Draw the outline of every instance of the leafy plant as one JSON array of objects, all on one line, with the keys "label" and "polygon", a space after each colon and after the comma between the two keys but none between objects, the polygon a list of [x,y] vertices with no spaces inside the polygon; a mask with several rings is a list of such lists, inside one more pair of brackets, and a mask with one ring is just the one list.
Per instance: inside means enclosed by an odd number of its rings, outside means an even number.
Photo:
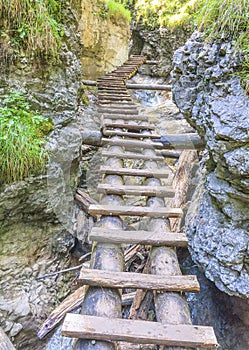
[{"label": "leafy plant", "polygon": [[121,2],[110,0],[106,0],[106,3],[108,10],[110,18],[116,23],[124,22],[129,23],[131,20],[131,14],[129,10],[125,8]]},{"label": "leafy plant", "polygon": [[0,184],[21,180],[29,176],[41,173],[44,169],[48,158],[48,154],[44,147],[46,139],[45,137],[54,127],[51,119],[47,119],[43,117],[36,112],[32,110],[30,105],[22,93],[15,91],[10,91],[9,96],[2,100],[0,106]]},{"label": "leafy plant", "polygon": [[38,57],[48,60],[49,59],[58,60],[58,54],[61,43],[61,37],[63,34],[63,27],[61,23],[61,1],[57,0],[0,0],[0,21],[1,25],[0,38],[0,43],[5,49],[1,56],[6,59],[17,55],[23,51],[27,56]]}]

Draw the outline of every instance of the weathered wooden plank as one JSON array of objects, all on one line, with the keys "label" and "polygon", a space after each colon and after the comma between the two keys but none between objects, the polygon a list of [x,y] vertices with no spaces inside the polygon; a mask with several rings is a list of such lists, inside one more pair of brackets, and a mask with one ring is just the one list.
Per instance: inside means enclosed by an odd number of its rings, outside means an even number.
[{"label": "weathered wooden plank", "polygon": [[200,287],[196,276],[192,275],[167,276],[163,275],[159,275],[143,274],[128,272],[117,272],[105,270],[91,269],[82,268],[79,275],[78,280],[81,283],[92,286],[98,286],[112,288],[133,288],[151,290],[164,291],[187,292],[198,292],[200,289]]},{"label": "weathered wooden plank", "polygon": [[118,139],[114,139],[102,138],[102,144],[105,145],[115,146],[119,146],[127,148],[137,148],[148,149],[160,148],[164,147],[158,142],[146,141],[134,140]]},{"label": "weathered wooden plank", "polygon": [[214,333],[212,327],[185,325],[175,325],[163,324],[154,322],[122,319],[112,319],[103,317],[89,316],[73,314],[67,314],[62,329],[63,336],[80,338],[104,340],[119,341],[124,341],[141,344],[155,344],[169,346],[198,347],[210,349],[218,348],[218,344]]},{"label": "weathered wooden plank", "polygon": [[0,350],[15,350],[15,348],[8,337],[5,333],[1,327],[0,328]]},{"label": "weathered wooden plank", "polygon": [[156,246],[177,246],[186,247],[188,243],[188,240],[186,235],[182,233],[169,232],[155,231],[146,231],[142,230],[136,231],[129,231],[106,229],[94,227],[91,231],[89,235],[89,240],[98,242],[116,244],[136,244]]},{"label": "weathered wooden plank", "polygon": [[108,205],[104,205],[101,204],[97,205],[90,205],[89,210],[90,215],[96,215],[119,216],[140,216],[151,217],[155,218],[162,217],[166,218],[171,217],[181,217],[183,214],[182,209],[174,208],[169,208],[165,207],[161,208],[153,208],[137,206],[126,206]]},{"label": "weathered wooden plank", "polygon": [[99,184],[97,188],[97,192],[100,193],[109,194],[124,195],[145,196],[154,196],[163,198],[166,197],[174,197],[174,191],[172,187],[170,186],[142,186],[136,185],[138,186],[126,185],[114,186],[107,184]]},{"label": "weathered wooden plank", "polygon": [[138,115],[138,111],[135,112],[137,113],[126,113],[124,114],[121,110],[120,112],[114,113],[114,114],[106,112],[103,112],[102,114],[103,118],[106,118],[114,120],[116,119],[129,120],[135,121],[133,120],[142,121],[146,121],[148,120],[147,116],[142,115]]},{"label": "weathered wooden plank", "polygon": [[98,106],[98,112],[101,113],[122,114],[121,113],[124,115],[127,114],[138,114],[138,111],[136,107],[128,108],[129,107],[120,106],[116,107],[108,106]]},{"label": "weathered wooden plank", "polygon": [[119,175],[134,176],[148,177],[161,178],[168,178],[169,176],[169,170],[168,173],[166,169],[160,170],[139,169],[125,168],[116,168],[116,169],[112,167],[101,166],[99,170],[100,173],[112,175],[113,174]]},{"label": "weathered wooden plank", "polygon": [[[142,84],[124,83],[124,87],[125,85],[127,89],[144,90],[158,90],[171,91],[172,88],[171,85],[164,85]],[[89,80],[84,80],[83,83],[85,85],[92,86],[96,86],[98,82]]]},{"label": "weathered wooden plank", "polygon": [[161,136],[157,134],[146,133],[143,133],[124,131],[110,130],[105,128],[104,127],[102,131],[105,136],[124,136],[124,137],[140,139],[144,138],[159,139],[157,138]]},{"label": "weathered wooden plank", "polygon": [[125,159],[139,159],[143,160],[160,161],[164,161],[164,157],[158,156],[150,156],[139,153],[124,152],[122,153],[107,151],[102,151],[102,156],[105,157],[111,157]]},{"label": "weathered wooden plank", "polygon": [[156,128],[152,125],[146,124],[140,124],[136,123],[130,124],[132,123],[119,122],[103,120],[102,123],[102,128],[108,128],[106,127],[113,128],[123,128],[129,130],[153,130]]},{"label": "weathered wooden plank", "polygon": [[186,134],[169,134],[161,136],[157,141],[157,142],[161,142],[164,146],[165,148],[170,149],[201,149],[205,148],[205,144],[198,134],[194,133],[190,133]]}]

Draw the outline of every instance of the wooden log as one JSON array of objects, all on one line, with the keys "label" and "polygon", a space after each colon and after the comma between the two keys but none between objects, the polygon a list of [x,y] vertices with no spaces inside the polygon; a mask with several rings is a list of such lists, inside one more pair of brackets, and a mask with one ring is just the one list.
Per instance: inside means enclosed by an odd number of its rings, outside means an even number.
[{"label": "wooden log", "polygon": [[155,140],[155,142],[159,142],[163,144],[165,148],[170,149],[203,149],[205,148],[205,144],[198,134],[194,133],[189,133],[187,134],[169,134],[161,136],[158,140]]},{"label": "wooden log", "polygon": [[180,346],[191,347],[195,346],[212,349],[218,347],[218,346],[212,327],[185,325],[169,325],[146,321],[139,321],[119,319],[111,319],[93,316],[87,316],[71,314],[67,314],[62,330],[62,335],[69,337],[79,337],[92,339],[120,341],[121,340],[129,342],[145,344],[155,344],[169,346]]},{"label": "wooden log", "polygon": [[198,292],[200,289],[198,281],[196,276],[189,275],[181,276],[171,276],[144,274],[128,272],[121,272],[107,271],[94,269],[90,269],[82,268],[79,275],[78,280],[81,283],[92,286],[98,286],[110,288],[131,288],[151,290],[164,291],[187,292]]},{"label": "wooden log", "polygon": [[[146,84],[142,84],[126,83],[125,85],[127,89],[144,90],[146,90],[171,91],[172,88],[171,85],[160,85]],[[92,86],[96,86],[97,84],[97,82],[96,81],[84,80],[83,83],[85,85]]]},{"label": "wooden log", "polygon": [[77,202],[80,203],[80,204],[82,208],[85,212],[85,213],[89,214],[89,206],[92,204],[97,204],[97,202],[93,199],[85,192],[81,189],[79,187],[76,191],[75,197],[74,197]]},{"label": "wooden log", "polygon": [[159,161],[164,161],[164,157],[158,156],[149,156],[139,153],[124,152],[122,153],[107,151],[102,151],[102,156],[105,157],[111,157],[119,159],[119,158],[124,159],[138,159],[142,160]]},{"label": "wooden log", "polygon": [[156,154],[163,156],[164,158],[177,159],[180,157],[181,153],[182,152],[172,151],[156,150]]},{"label": "wooden log", "polygon": [[99,172],[103,174],[109,175],[113,174],[131,176],[149,177],[162,178],[168,178],[169,176],[169,170],[162,170],[164,171],[158,170],[147,170],[141,169],[121,168],[114,168],[102,166],[101,168],[100,166]]},{"label": "wooden log", "polygon": [[126,107],[119,105],[121,106],[98,106],[98,113],[108,113],[117,114],[121,114],[121,113],[125,115],[130,114],[130,115],[138,113],[138,111],[136,107]]},{"label": "wooden log", "polygon": [[89,235],[89,240],[94,241],[105,243],[122,244],[135,244],[157,246],[182,246],[186,247],[188,243],[188,240],[185,234],[181,233],[177,233],[157,231],[146,231],[142,230],[136,231],[127,231],[106,229],[95,227],[91,231]]},{"label": "wooden log", "polygon": [[0,328],[0,350],[15,350],[15,348],[8,337],[5,333],[1,327]]},{"label": "wooden log", "polygon": [[173,217],[181,217],[183,213],[181,209],[175,208],[153,208],[138,206],[128,206],[106,205],[100,204],[98,205],[90,205],[89,209],[89,213],[92,215],[97,215],[120,216],[141,216],[157,218],[158,217],[166,217],[164,218]]},{"label": "wooden log", "polygon": [[81,133],[82,141],[83,144],[95,146],[101,146],[102,138],[102,133],[98,131],[85,131]]},{"label": "wooden log", "polygon": [[97,188],[97,192],[99,193],[110,194],[123,195],[144,196],[154,196],[163,198],[166,197],[174,197],[175,194],[172,187],[170,186],[138,186],[140,185],[134,186],[130,185],[114,186],[107,184],[99,184]]}]

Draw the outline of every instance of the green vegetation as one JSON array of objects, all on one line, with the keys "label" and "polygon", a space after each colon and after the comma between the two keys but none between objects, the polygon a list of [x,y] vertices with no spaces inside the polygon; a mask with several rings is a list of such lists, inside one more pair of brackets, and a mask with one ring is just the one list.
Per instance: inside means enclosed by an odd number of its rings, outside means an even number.
[{"label": "green vegetation", "polygon": [[0,184],[21,180],[29,176],[39,174],[44,170],[48,156],[48,152],[43,148],[46,140],[45,135],[47,135],[54,127],[52,120],[44,118],[36,112],[32,110],[30,105],[22,93],[14,91],[10,91],[9,96],[1,101],[0,106]]},{"label": "green vegetation", "polygon": [[100,0],[97,2],[97,6],[99,9],[99,13],[97,14],[104,18],[110,18],[112,22],[118,25],[126,24],[124,25],[126,25],[130,23],[131,19],[131,13],[129,9],[125,6],[124,1],[120,0],[115,0],[117,1],[111,0]]},{"label": "green vegetation", "polygon": [[119,23],[123,21],[127,23],[128,21],[128,24],[131,20],[131,15],[130,11],[123,6],[123,4],[117,1],[110,0],[106,0],[106,5],[107,5],[110,18],[116,22],[114,23]]},{"label": "green vegetation", "polygon": [[63,28],[61,24],[61,0],[0,0],[0,43],[2,47],[1,55],[5,62],[13,61],[13,59],[23,52],[30,57],[37,57],[44,60],[58,60],[58,54],[61,43],[61,37],[63,34]]},{"label": "green vegetation", "polygon": [[202,0],[200,10],[196,17],[199,27],[207,36],[208,41],[212,39],[228,38],[232,39],[236,44],[238,49],[243,54],[244,58],[240,72],[238,73],[242,79],[242,84],[248,93],[249,91],[249,0]]}]

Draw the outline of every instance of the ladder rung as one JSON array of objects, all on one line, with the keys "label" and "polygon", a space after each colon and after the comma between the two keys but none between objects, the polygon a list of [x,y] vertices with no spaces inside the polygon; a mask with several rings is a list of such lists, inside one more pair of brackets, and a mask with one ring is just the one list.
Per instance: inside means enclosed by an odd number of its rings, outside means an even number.
[{"label": "ladder rung", "polygon": [[114,119],[128,120],[135,121],[133,120],[142,121],[146,121],[148,120],[147,116],[139,115],[138,114],[138,110],[137,112],[136,110],[137,114],[130,113],[122,114],[122,111],[120,111],[114,114],[110,114],[107,112],[103,112],[102,114],[103,118]]},{"label": "ladder rung", "polygon": [[102,156],[105,157],[112,157],[122,159],[138,159],[143,160],[160,161],[164,161],[165,158],[161,156],[152,156],[146,155],[139,153],[135,153],[125,152],[121,153],[108,151],[102,151]]},{"label": "ladder rung", "polygon": [[145,231],[141,230],[137,231],[128,231],[112,229],[106,229],[97,227],[93,227],[89,235],[89,240],[98,242],[102,243],[119,244],[136,244],[156,246],[177,246],[186,247],[188,243],[188,240],[186,235],[182,233],[171,232],[153,231]]},{"label": "ladder rung", "polygon": [[109,106],[109,105],[107,106],[99,106],[98,108],[98,112],[101,113],[108,113],[117,114],[121,114],[121,113],[125,115],[126,114],[133,114],[138,113],[138,111],[136,107],[129,108],[120,106],[115,108]]},{"label": "ladder rung", "polygon": [[124,185],[116,186],[108,184],[99,184],[97,188],[97,192],[100,193],[108,194],[123,195],[146,196],[154,196],[162,198],[167,197],[174,197],[175,193],[172,187],[170,186],[140,186]]},{"label": "ladder rung", "polygon": [[172,276],[160,275],[145,274],[129,272],[119,272],[95,269],[90,269],[82,268],[78,279],[82,284],[93,286],[97,286],[113,288],[131,288],[162,291],[187,292],[196,292],[200,291],[200,287],[196,275],[176,275]]},{"label": "ladder rung", "polygon": [[182,217],[183,213],[181,208],[173,208],[161,207],[155,208],[151,207],[133,206],[124,206],[110,205],[94,204],[89,206],[89,215],[95,215],[118,216],[143,216],[155,218],[175,218]]},{"label": "ladder rung", "polygon": [[163,170],[159,170],[155,169],[156,170],[142,169],[120,168],[108,167],[102,166],[99,171],[103,174],[110,175],[118,175],[123,176],[121,175],[134,176],[148,177],[159,178],[168,178],[171,171],[167,172],[165,168]]},{"label": "ladder rung", "polygon": [[201,326],[181,324],[174,325],[148,321],[122,319],[101,317],[76,314],[72,314],[68,313],[65,318],[62,328],[62,335],[75,338],[92,339],[106,341],[121,341],[140,344],[153,344],[162,345],[170,347],[184,347],[213,349],[219,347],[212,327]]},{"label": "ladder rung", "polygon": [[138,138],[136,139],[146,138],[157,139],[161,137],[161,136],[157,134],[145,133],[140,133],[121,131],[111,130],[107,130],[105,127],[102,132],[106,136],[122,136],[130,138]]},{"label": "ladder rung", "polygon": [[104,128],[108,127],[109,128],[123,128],[129,130],[154,130],[155,128],[154,126],[145,124],[133,124],[121,122],[109,122],[105,120],[102,123],[102,127]]},{"label": "ladder rung", "polygon": [[102,142],[103,145],[115,146],[119,146],[127,148],[137,148],[148,149],[163,148],[163,145],[159,142],[146,141],[134,140],[118,139],[114,139],[102,138],[101,142]]}]

